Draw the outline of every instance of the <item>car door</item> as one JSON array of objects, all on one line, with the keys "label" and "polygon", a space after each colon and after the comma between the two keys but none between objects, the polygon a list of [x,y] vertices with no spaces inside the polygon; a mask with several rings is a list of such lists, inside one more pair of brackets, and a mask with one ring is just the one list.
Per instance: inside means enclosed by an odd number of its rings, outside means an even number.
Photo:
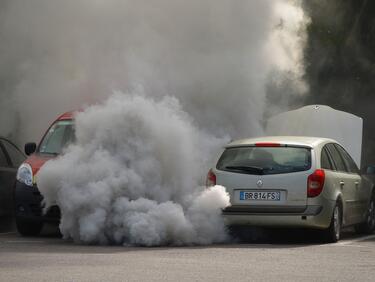
[{"label": "car door", "polygon": [[362,222],[366,213],[369,200],[371,192],[371,183],[365,179],[361,177],[360,172],[357,166],[354,161],[344,148],[337,144],[335,145],[340,152],[346,165],[354,180],[355,188],[355,200],[354,204],[355,220],[357,223]]},{"label": "car door", "polygon": [[354,177],[348,170],[340,153],[334,143],[326,144],[326,147],[330,155],[336,169],[335,177],[334,182],[336,187],[340,187],[341,192],[343,200],[343,217],[345,225],[350,225],[355,223],[357,219],[358,215],[356,211],[356,183],[358,179]]},{"label": "car door", "polygon": [[26,156],[12,143],[9,140],[3,139],[1,141],[5,149],[6,154],[8,155],[10,159],[11,167],[16,168],[18,168],[23,162],[26,158]]},{"label": "car door", "polygon": [[10,203],[11,203],[11,181],[10,181],[15,175],[10,165],[10,161],[8,156],[5,152],[5,150],[0,140],[0,216],[7,216],[11,215],[11,209],[12,207]]},{"label": "car door", "polygon": [[363,222],[366,218],[369,205],[374,192],[375,192],[375,167],[374,165],[370,165],[361,170],[360,175],[361,173],[361,178],[362,180],[359,193],[360,200],[362,204],[362,208],[361,211],[363,216],[362,218]]},{"label": "car door", "polygon": [[12,215],[13,211],[13,187],[15,182],[18,166],[24,161],[25,157],[13,144],[6,140],[0,137],[0,215],[4,216],[8,216]]}]

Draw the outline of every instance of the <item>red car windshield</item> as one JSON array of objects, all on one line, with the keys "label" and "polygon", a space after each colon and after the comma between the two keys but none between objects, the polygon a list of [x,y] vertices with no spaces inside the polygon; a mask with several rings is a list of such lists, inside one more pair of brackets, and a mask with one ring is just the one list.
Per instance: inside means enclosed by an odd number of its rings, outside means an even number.
[{"label": "red car windshield", "polygon": [[69,145],[70,143],[74,142],[75,136],[74,125],[73,120],[62,120],[56,122],[51,127],[43,139],[39,147],[39,153],[52,154],[57,155],[61,153],[63,149]]}]

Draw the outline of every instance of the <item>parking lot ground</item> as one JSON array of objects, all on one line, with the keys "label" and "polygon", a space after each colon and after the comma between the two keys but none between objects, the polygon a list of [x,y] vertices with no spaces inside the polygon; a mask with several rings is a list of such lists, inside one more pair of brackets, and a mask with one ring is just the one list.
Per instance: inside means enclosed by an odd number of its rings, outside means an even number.
[{"label": "parking lot ground", "polygon": [[335,244],[323,244],[317,240],[314,233],[299,230],[272,230],[268,236],[255,231],[254,238],[244,243],[233,243],[204,246],[176,247],[156,247],[152,248],[125,246],[88,246],[61,239],[55,226],[45,229],[40,237],[22,237],[14,232],[0,233],[0,281],[302,281],[374,281],[375,273],[375,235],[359,236],[350,230],[345,232],[342,240]]}]

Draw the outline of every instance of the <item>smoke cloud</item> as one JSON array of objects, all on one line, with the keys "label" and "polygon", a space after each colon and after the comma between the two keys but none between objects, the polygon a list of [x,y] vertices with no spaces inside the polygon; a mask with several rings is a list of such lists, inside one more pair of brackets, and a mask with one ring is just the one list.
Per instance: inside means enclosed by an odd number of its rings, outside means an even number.
[{"label": "smoke cloud", "polygon": [[0,117],[2,121],[0,130],[20,143],[38,139],[58,113],[79,108],[86,109],[76,117],[77,142],[66,150],[64,155],[46,164],[37,175],[38,184],[48,206],[57,202],[62,211],[61,231],[65,237],[88,243],[113,243],[150,245],[173,244],[205,244],[223,241],[227,238],[219,210],[230,203],[224,187],[202,188],[203,178],[221,146],[231,139],[263,135],[262,121],[265,115],[278,111],[289,91],[302,96],[308,89],[303,80],[304,71],[302,61],[307,21],[299,1],[279,0],[223,1],[205,0],[162,0],[152,4],[148,1],[113,0],[49,1],[45,0],[27,1],[2,1],[0,8]]},{"label": "smoke cloud", "polygon": [[[301,86],[303,71],[301,67],[306,21],[299,1],[275,0],[230,1],[200,0],[187,1],[179,0],[162,0],[152,5],[148,0],[110,0],[106,1],[76,0],[59,1],[39,0],[31,1],[10,0],[0,2],[0,113],[2,134],[13,137],[17,143],[22,144],[27,141],[37,141],[57,114],[101,101],[109,97],[114,91],[133,92],[142,91],[155,98],[159,98],[168,95],[177,97],[186,112],[190,114],[198,125],[215,134],[222,135],[228,134],[235,138],[262,134],[261,122],[266,108],[266,84],[272,72],[275,78],[273,83],[277,89],[284,80],[292,81],[293,89],[303,92]],[[272,98],[272,104],[279,104],[282,93]]]},{"label": "smoke cloud", "polygon": [[175,98],[167,97],[158,102],[141,96],[125,95],[118,93],[103,104],[91,107],[76,117],[77,140],[75,145],[68,148],[64,156],[46,163],[38,175],[38,184],[48,206],[56,202],[62,210],[62,219],[60,228],[64,236],[88,243],[133,243],[147,246],[165,244],[206,244],[226,240],[224,224],[220,216],[220,209],[229,205],[229,197],[222,186],[213,187],[207,190],[197,186],[201,182],[202,172],[206,170],[207,156],[213,155],[212,148],[226,141],[217,139],[198,130],[194,126]]}]

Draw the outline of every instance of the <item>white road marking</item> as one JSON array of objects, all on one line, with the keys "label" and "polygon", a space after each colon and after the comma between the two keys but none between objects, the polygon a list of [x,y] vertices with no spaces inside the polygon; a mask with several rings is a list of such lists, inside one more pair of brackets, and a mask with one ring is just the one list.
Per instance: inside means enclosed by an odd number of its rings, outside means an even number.
[{"label": "white road marking", "polygon": [[28,241],[24,240],[22,241],[3,241],[6,243],[23,243],[28,244],[32,243],[30,244],[37,243],[45,243],[45,241]]},{"label": "white road marking", "polygon": [[16,234],[16,232],[0,232],[0,235],[5,235]]},{"label": "white road marking", "polygon": [[362,245],[354,244],[356,243],[370,239],[371,239],[375,238],[375,234],[371,235],[370,235],[351,240],[343,240],[336,243],[332,243],[320,244],[312,245],[310,246],[327,247],[340,247],[344,246],[357,247],[362,247]]},{"label": "white road marking", "polygon": [[375,238],[375,234],[371,235],[370,235],[363,237],[362,237],[352,240],[339,242],[333,245],[341,246],[344,246],[351,245],[355,243],[356,243],[370,239],[371,239]]},{"label": "white road marking", "polygon": [[[366,245],[355,245],[349,244],[347,245],[337,245],[340,247],[351,247],[364,248],[368,248],[368,246]],[[334,246],[333,244],[332,246]]]}]

